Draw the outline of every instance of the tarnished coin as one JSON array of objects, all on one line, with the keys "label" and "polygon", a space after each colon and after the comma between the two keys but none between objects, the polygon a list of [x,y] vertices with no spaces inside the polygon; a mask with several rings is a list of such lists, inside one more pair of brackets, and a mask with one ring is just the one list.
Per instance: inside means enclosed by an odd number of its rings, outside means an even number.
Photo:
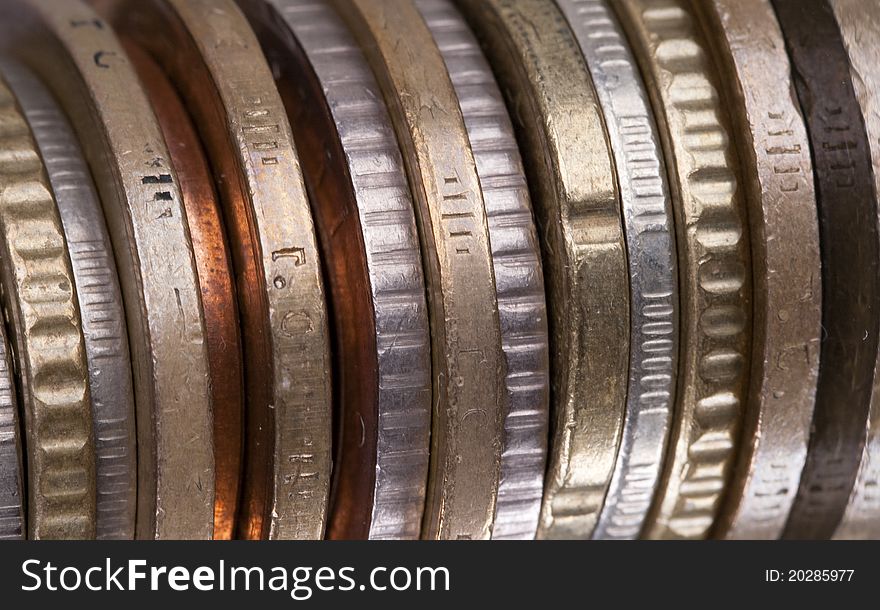
[{"label": "tarnished coin", "polygon": [[169,151],[171,164],[175,168],[193,247],[205,319],[213,419],[213,446],[215,466],[214,539],[226,540],[233,538],[236,528],[242,468],[244,397],[238,310],[230,260],[212,176],[200,142],[186,110],[165,76],[145,52],[134,44],[127,44],[126,50],[141,79],[155,112]]},{"label": "tarnished coin", "polygon": [[25,473],[22,457],[22,431],[19,418],[11,350],[6,335],[4,324],[0,324],[0,540],[20,540],[26,537],[26,514],[24,480]]},{"label": "tarnished coin", "polygon": [[[830,0],[849,59],[853,87],[864,118],[870,153],[873,164],[875,198],[880,196],[880,73],[880,14],[877,3],[869,0]],[[855,482],[842,518],[834,534],[834,538],[869,539],[880,538],[880,450],[880,361],[875,366],[868,418],[867,438]]]},{"label": "tarnished coin", "polygon": [[420,537],[428,470],[431,417],[431,345],[425,287],[414,208],[400,151],[382,94],[367,61],[336,12],[324,0],[273,0],[243,4],[258,32],[288,111],[297,145],[303,152],[302,161],[326,268],[336,332],[335,359],[337,417],[341,435],[334,467],[334,486],[327,535],[333,539],[416,539]]},{"label": "tarnished coin", "polygon": [[96,447],[96,471],[97,507],[96,538],[101,539],[130,539],[134,538],[137,483],[137,452],[135,430],[135,411],[127,330],[117,270],[101,206],[79,144],[66,118],[44,87],[24,66],[14,62],[0,62],[0,68],[22,107],[43,160],[59,209],[73,271],[85,342]]},{"label": "tarnished coin", "polygon": [[825,0],[772,0],[795,74],[795,88],[804,116],[812,150],[819,217],[822,272],[822,329],[818,383],[808,452],[800,483],[784,532],[786,538],[831,538],[846,508],[861,461],[878,356],[878,338],[880,331],[880,275],[878,271],[878,217],[871,160],[863,116],[854,90],[847,53],[830,7]]},{"label": "tarnished coin", "polygon": [[792,90],[792,73],[779,26],[769,0],[717,0],[697,3],[719,65],[742,164],[743,186],[747,198],[753,268],[754,295],[750,388],[737,464],[713,534],[721,538],[772,539],[779,538],[792,505],[804,464],[815,397],[821,327],[821,277],[816,203],[809,144],[797,100],[787,93]]},{"label": "tarnished coin", "polygon": [[492,539],[531,539],[535,537],[541,506],[548,445],[549,386],[548,332],[544,282],[539,247],[525,175],[512,124],[501,93],[476,39],[450,0],[416,0],[416,4],[439,48],[456,91],[473,153],[487,213],[503,349],[506,363],[504,433],[501,458],[501,473]]},{"label": "tarnished coin", "polygon": [[579,47],[561,12],[553,3],[536,0],[462,0],[459,4],[479,38],[512,113],[532,194],[542,247],[549,313],[551,368],[551,401],[555,416],[538,538],[588,538],[592,534],[612,475],[623,422],[630,346],[629,283],[621,213],[616,190],[614,167],[596,94]]},{"label": "tarnished coin", "polygon": [[27,454],[27,512],[28,539],[94,539],[96,518],[95,443],[84,343],[71,266],[67,253],[61,220],[49,180],[26,119],[8,85],[0,79],[0,198],[0,275],[3,309],[10,333],[20,385]]},{"label": "tarnished coin", "polygon": [[[747,388],[751,333],[751,269],[744,190],[741,185],[738,155],[729,135],[729,120],[718,92],[718,75],[706,47],[706,40],[685,0],[623,0],[614,4],[641,66],[654,103],[670,173],[675,213],[681,283],[682,345],[678,387],[668,455],[651,510],[641,535],[652,538],[704,538],[712,527],[735,460]],[[607,535],[633,537],[639,533],[629,515],[651,497],[647,488],[642,497],[633,495],[608,519]]]},{"label": "tarnished coin", "polygon": [[474,160],[455,91],[439,51],[417,9],[410,1],[383,3],[366,0],[340,0],[334,3],[358,40],[379,80],[403,153],[416,206],[428,294],[433,356],[434,407],[430,470],[423,530],[423,537],[449,539],[487,538],[491,536],[500,474],[505,372],[486,213]]},{"label": "tarnished coin", "polygon": [[17,0],[0,4],[0,23],[2,46],[37,72],[55,95],[77,134],[98,189],[120,273],[131,349],[138,426],[138,485],[137,536],[141,538],[208,538],[212,537],[214,473],[211,411],[205,331],[195,264],[174,171],[169,166],[167,150],[150,105],[113,31],[87,5],[77,0],[60,3],[51,0]]},{"label": "tarnished coin", "polygon": [[614,473],[595,537],[635,537],[647,515],[653,491],[660,476],[669,431],[678,368],[679,304],[676,254],[672,204],[660,142],[647,94],[631,52],[609,4],[604,0],[558,0],[557,4],[565,15],[579,43],[594,82],[613,151],[623,214],[630,278],[631,345],[625,425]]},{"label": "tarnished coin", "polygon": [[239,535],[244,538],[315,539],[324,537],[331,468],[331,393],[327,314],[315,233],[300,167],[286,113],[259,43],[243,14],[231,0],[121,0],[108,9],[120,29],[150,52],[179,92],[202,139],[214,173],[228,231],[239,296],[247,400],[246,447]]}]

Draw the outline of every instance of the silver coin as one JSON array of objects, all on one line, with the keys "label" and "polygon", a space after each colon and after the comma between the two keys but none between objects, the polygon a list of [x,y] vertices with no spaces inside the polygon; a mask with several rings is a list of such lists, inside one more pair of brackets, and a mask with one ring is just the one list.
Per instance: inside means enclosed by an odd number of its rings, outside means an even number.
[{"label": "silver coin", "polygon": [[[854,89],[865,120],[871,156],[874,163],[874,192],[880,196],[880,79],[877,72],[877,66],[880,61],[880,16],[874,3],[857,0],[831,0],[831,5],[838,23],[843,41],[849,56]],[[833,536],[840,539],[876,539],[880,538],[880,452],[880,360],[876,365],[867,428],[867,437],[858,472],[845,512]]]},{"label": "silver coin", "polygon": [[137,475],[134,402],[128,339],[118,275],[100,203],[77,140],[65,117],[46,89],[26,67],[4,59],[0,68],[22,107],[42,157],[56,198],[71,261],[85,342],[96,442],[96,474],[97,490],[96,537],[100,539],[130,539],[134,538]]},{"label": "silver coin", "polygon": [[7,339],[3,320],[0,316],[0,540],[24,539],[26,531],[25,525],[24,470],[22,458],[21,433],[16,396],[10,347]]},{"label": "silver coin", "polygon": [[593,79],[613,151],[622,206],[630,275],[631,323],[631,347],[628,389],[623,434],[611,481],[593,537],[607,539],[638,537],[646,518],[661,472],[674,402],[678,354],[679,327],[677,269],[672,205],[659,138],[647,94],[632,53],[611,9],[605,0],[556,0],[578,41]]},{"label": "silver coin", "polygon": [[543,274],[528,188],[512,124],[496,81],[476,39],[450,0],[415,0],[438,46],[457,94],[473,152],[487,212],[503,348],[507,369],[505,381],[506,402],[500,478],[492,539],[531,539],[535,537],[540,513],[548,446],[549,406],[549,357],[547,316]]},{"label": "silver coin", "polygon": [[367,536],[372,539],[417,539],[420,534],[426,494],[432,405],[431,344],[425,286],[414,208],[399,147],[379,86],[361,51],[336,12],[324,0],[269,0],[294,36],[319,81],[344,154],[359,219],[375,325],[375,346],[378,356],[376,386],[362,391],[377,391],[375,478]]}]

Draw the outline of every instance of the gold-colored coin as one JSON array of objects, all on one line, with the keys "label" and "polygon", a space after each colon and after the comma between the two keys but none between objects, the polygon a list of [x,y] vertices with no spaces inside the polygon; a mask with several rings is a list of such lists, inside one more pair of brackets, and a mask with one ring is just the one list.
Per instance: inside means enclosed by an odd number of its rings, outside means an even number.
[{"label": "gold-colored coin", "polygon": [[579,47],[564,18],[553,3],[536,0],[463,0],[460,5],[482,43],[508,101],[519,135],[542,242],[550,315],[552,407],[556,414],[538,537],[547,538],[587,538],[595,527],[611,477],[621,433],[628,375],[630,322],[627,261],[612,160],[596,95]]},{"label": "gold-colored coin", "polygon": [[787,92],[793,89],[791,69],[780,29],[768,0],[714,0],[697,4],[718,60],[742,164],[743,190],[748,203],[754,283],[753,334],[750,386],[737,464],[713,535],[731,538],[772,539],[780,537],[796,494],[806,455],[816,391],[821,323],[821,277],[817,210],[809,143],[799,107]]},{"label": "gold-colored coin", "polygon": [[245,538],[321,539],[325,529],[331,465],[331,390],[327,314],[314,226],[287,115],[260,46],[245,17],[232,0],[123,0],[110,9],[119,28],[150,52],[179,91],[205,144],[224,209],[238,285],[248,403],[245,469],[239,534]]},{"label": "gold-colored coin", "polygon": [[323,258],[334,337],[334,400],[336,411],[332,492],[326,538],[333,539],[418,539],[421,533],[428,470],[432,404],[431,345],[427,301],[415,211],[400,149],[379,86],[361,50],[332,6],[323,0],[262,0],[242,5],[258,34],[289,116],[302,164]]},{"label": "gold-colored coin", "polygon": [[36,77],[26,67],[4,58],[0,63],[0,69],[28,121],[56,199],[71,263],[87,358],[96,451],[96,539],[133,539],[135,527],[137,492],[137,461],[135,409],[125,314],[115,261],[100,202],[78,141],[61,109]]},{"label": "gold-colored coin", "polygon": [[503,386],[505,371],[486,212],[469,141],[456,95],[442,57],[424,21],[411,2],[376,2],[372,0],[338,0],[335,5],[358,39],[379,79],[400,142],[416,205],[427,285],[433,351],[434,413],[430,471],[423,531],[423,537],[450,539],[487,538],[491,536],[499,482],[503,424]]},{"label": "gold-colored coin", "polygon": [[744,194],[740,184],[737,154],[729,136],[728,119],[718,92],[716,69],[706,51],[706,42],[686,0],[622,0],[614,4],[639,61],[654,104],[668,162],[675,207],[681,282],[682,341],[678,389],[667,461],[643,535],[653,538],[704,538],[710,531],[732,470],[744,407],[751,334],[751,269]]},{"label": "gold-colored coin", "polygon": [[182,103],[162,71],[139,46],[123,41],[130,60],[135,68],[148,95],[168,147],[170,159],[176,171],[194,252],[204,312],[211,381],[211,395],[214,425],[215,495],[213,540],[231,539],[236,531],[243,453],[243,431],[244,395],[238,310],[229,255],[212,176],[196,132]]},{"label": "gold-colored coin", "polygon": [[[871,0],[830,0],[849,58],[853,85],[864,119],[873,166],[875,194],[880,198],[880,73],[880,14],[877,3]],[[880,360],[875,364],[874,381],[872,388],[866,441],[857,476],[843,516],[833,537],[844,539],[880,539],[880,494],[876,492],[880,474]]]},{"label": "gold-colored coin", "polygon": [[194,259],[176,178],[159,127],[141,86],[110,26],[80,0],[16,0],[0,4],[0,20],[3,46],[42,76],[71,119],[98,187],[119,268],[131,344],[138,425],[138,491],[137,536],[141,538],[208,538],[212,537],[214,474],[211,409],[204,321]]},{"label": "gold-colored coin", "polygon": [[87,364],[79,309],[75,299],[73,272],[67,253],[60,216],[41,158],[24,115],[6,83],[0,79],[0,275],[4,316],[8,323],[20,382],[27,455],[27,510],[28,538],[37,539],[94,539],[96,527],[96,456]]}]

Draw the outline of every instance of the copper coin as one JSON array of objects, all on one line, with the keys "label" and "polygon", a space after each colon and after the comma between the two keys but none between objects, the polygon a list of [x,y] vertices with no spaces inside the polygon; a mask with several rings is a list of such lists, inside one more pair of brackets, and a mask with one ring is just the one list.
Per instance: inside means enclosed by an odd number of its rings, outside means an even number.
[{"label": "copper coin", "polygon": [[331,463],[331,391],[327,313],[316,238],[300,166],[286,112],[259,43],[243,14],[231,0],[121,0],[106,7],[118,27],[150,53],[168,76],[189,110],[210,162],[224,214],[238,290],[247,401],[245,455],[239,536],[246,538],[322,538],[325,530]]},{"label": "copper coin", "polygon": [[0,4],[3,45],[41,76],[69,117],[97,186],[117,262],[127,318],[137,414],[138,458],[138,495],[136,535],[140,538],[210,538],[213,527],[214,469],[205,328],[195,264],[176,179],[160,129],[138,79],[112,29],[88,5],[80,1],[22,0]]},{"label": "copper coin", "polygon": [[214,509],[214,539],[231,539],[234,533],[239,499],[242,462],[244,401],[243,376],[236,295],[231,272],[231,263],[212,177],[198,136],[180,99],[161,70],[145,52],[133,43],[127,42],[126,49],[151,101],[169,150],[171,163],[175,168],[192,241],[205,318],[210,384],[210,394],[214,417],[215,492]]},{"label": "copper coin", "polygon": [[328,537],[334,539],[419,538],[425,500],[431,418],[431,348],[424,280],[414,209],[401,154],[379,86],[363,54],[335,11],[323,0],[274,0],[246,5],[276,77],[302,157],[303,169],[321,244],[335,326],[334,387],[337,432]]}]

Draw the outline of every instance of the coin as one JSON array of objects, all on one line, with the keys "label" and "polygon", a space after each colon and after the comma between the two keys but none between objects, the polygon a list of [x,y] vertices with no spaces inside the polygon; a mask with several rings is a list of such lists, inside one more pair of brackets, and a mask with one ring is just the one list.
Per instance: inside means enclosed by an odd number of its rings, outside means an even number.
[{"label": "coin", "polygon": [[174,171],[169,165],[167,150],[151,108],[121,46],[109,26],[85,4],[76,0],[59,4],[53,0],[21,0],[0,4],[3,46],[41,75],[72,122],[98,188],[117,262],[126,307],[138,424],[138,500],[136,533],[139,538],[210,538],[212,529],[214,465],[211,442],[212,426],[204,327],[196,270]]},{"label": "coin", "polygon": [[0,540],[17,540],[24,539],[26,535],[26,513],[24,489],[24,470],[22,458],[22,432],[19,419],[11,352],[3,324],[0,324]]},{"label": "coin", "polygon": [[649,509],[651,494],[659,479],[668,436],[677,375],[679,330],[677,270],[672,205],[660,143],[647,95],[632,54],[609,5],[603,0],[559,0],[557,4],[565,15],[578,41],[595,84],[613,152],[622,206],[630,275],[631,348],[625,425],[614,474],[595,537],[631,537],[638,533]]},{"label": "coin", "polygon": [[42,157],[57,204],[71,261],[87,359],[96,448],[96,538],[101,539],[130,539],[134,538],[137,483],[137,453],[135,429],[135,411],[128,340],[120,285],[104,218],[93,182],[78,142],[66,118],[42,84],[20,63],[6,61],[0,64],[0,69],[20,103]]},{"label": "coin", "polygon": [[0,275],[4,313],[9,329],[19,375],[27,448],[28,537],[34,539],[94,539],[96,514],[95,447],[86,358],[78,306],[75,299],[73,273],[67,256],[61,220],[42,160],[22,111],[7,84],[0,79],[0,206]]},{"label": "coin", "polygon": [[426,494],[431,420],[431,349],[425,288],[414,209],[401,154],[381,91],[363,54],[335,11],[324,0],[276,0],[244,4],[268,57],[288,111],[298,147],[309,152],[301,157],[326,268],[336,332],[336,398],[341,429],[328,534],[329,539],[415,539],[419,538]]},{"label": "coin", "polygon": [[792,74],[782,35],[770,4],[765,0],[718,0],[698,4],[720,67],[742,165],[751,237],[754,291],[753,326],[750,385],[738,461],[713,535],[741,539],[774,539],[780,536],[794,499],[806,455],[815,396],[821,328],[821,280],[816,203],[809,144],[797,102],[781,92],[792,90]]},{"label": "coin", "polygon": [[549,408],[549,363],[546,301],[539,247],[525,175],[512,124],[501,93],[478,43],[460,14],[449,0],[416,0],[416,4],[439,48],[456,91],[473,153],[486,208],[504,355],[506,364],[504,434],[501,458],[501,471],[492,539],[531,539],[535,537],[540,512],[547,455]]},{"label": "coin", "polygon": [[498,488],[503,427],[503,385],[505,372],[485,207],[467,134],[455,92],[439,52],[423,20],[412,2],[379,3],[368,0],[341,0],[334,3],[360,43],[381,85],[403,153],[416,206],[427,286],[433,357],[434,405],[430,471],[422,536],[429,538],[458,539],[487,538],[491,536]]},{"label": "coin", "polygon": [[870,156],[863,118],[852,84],[848,57],[831,8],[822,0],[795,2],[772,0],[796,77],[795,88],[804,116],[812,148],[819,217],[823,290],[822,333],[817,393],[808,452],[796,498],[783,533],[786,538],[830,538],[845,511],[865,443],[867,421],[878,354],[880,279],[878,272],[878,219]]},{"label": "coin", "polygon": [[180,94],[203,141],[213,169],[229,235],[239,295],[247,398],[245,465],[239,535],[246,538],[317,539],[324,535],[331,468],[331,411],[327,314],[316,239],[302,176],[287,116],[258,41],[242,13],[231,0],[155,0],[117,2],[114,15],[119,27],[151,53]]},{"label": "coin", "polygon": [[[832,0],[831,4],[849,59],[851,76],[854,89],[864,120],[873,167],[875,195],[880,192],[880,80],[877,75],[877,67],[880,63],[880,14],[875,3],[858,0]],[[845,510],[834,534],[834,538],[871,539],[880,538],[880,496],[875,492],[880,481],[880,375],[875,364],[865,448],[862,454],[857,476]]]},{"label": "coin", "polygon": [[[634,49],[654,102],[669,168],[674,203],[681,282],[682,344],[678,387],[668,458],[642,535],[652,538],[704,538],[712,527],[735,460],[747,385],[751,332],[751,271],[745,202],[736,150],[730,138],[729,120],[718,92],[718,74],[706,50],[706,39],[692,15],[688,3],[681,0],[625,0],[614,5]],[[629,538],[637,533],[627,517],[628,511],[620,511],[612,522]],[[637,502],[650,501],[650,490],[644,489]]]},{"label": "coin", "polygon": [[175,168],[193,247],[205,319],[210,379],[210,396],[213,409],[215,478],[214,519],[213,538],[227,540],[233,537],[236,525],[242,468],[244,400],[238,310],[229,254],[211,174],[201,144],[183,105],[167,79],[146,53],[130,42],[125,48],[141,79],[155,112],[169,151],[171,165]]},{"label": "coin", "polygon": [[623,421],[629,352],[629,283],[621,215],[614,178],[614,167],[595,91],[578,44],[555,4],[533,0],[468,0],[458,3],[480,41],[503,92],[515,126],[531,190],[543,255],[549,317],[551,366],[551,409],[555,413],[542,511],[537,535],[541,538],[588,538],[593,532],[614,467]]}]

